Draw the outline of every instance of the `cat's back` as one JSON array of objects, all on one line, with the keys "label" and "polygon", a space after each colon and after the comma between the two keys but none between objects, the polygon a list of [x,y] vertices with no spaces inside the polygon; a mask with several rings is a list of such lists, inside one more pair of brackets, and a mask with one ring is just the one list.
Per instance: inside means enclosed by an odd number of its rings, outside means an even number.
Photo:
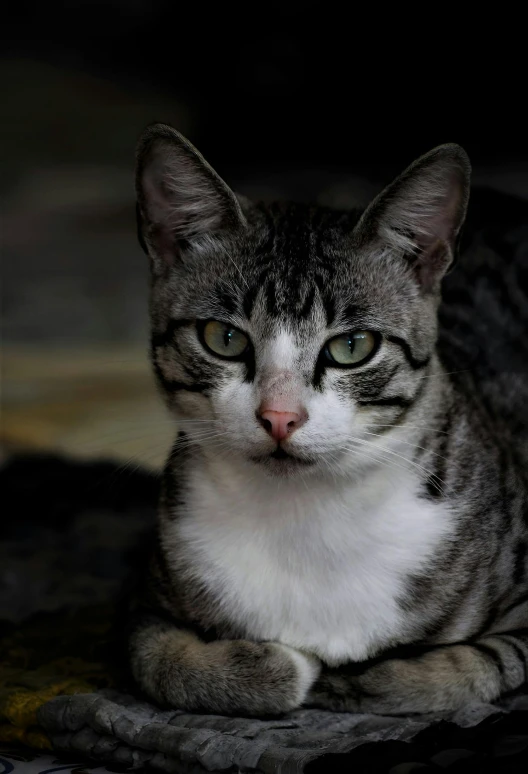
[{"label": "cat's back", "polygon": [[442,359],[457,389],[472,401],[480,403],[500,430],[504,430],[520,452],[528,458],[528,201],[481,189],[473,194],[457,266],[444,280],[443,299],[439,317],[440,325],[439,350]]}]

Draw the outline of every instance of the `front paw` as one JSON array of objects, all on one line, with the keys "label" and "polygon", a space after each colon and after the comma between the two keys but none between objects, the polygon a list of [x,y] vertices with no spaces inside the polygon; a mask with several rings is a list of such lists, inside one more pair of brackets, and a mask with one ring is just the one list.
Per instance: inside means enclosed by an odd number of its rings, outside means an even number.
[{"label": "front paw", "polygon": [[[257,643],[246,641],[216,642],[218,649],[224,651],[225,657],[223,673],[224,685],[230,686],[225,694],[229,707],[227,711],[231,714],[238,714],[258,716],[282,714],[301,706],[320,671],[320,662],[314,657],[287,646],[275,642]],[[208,647],[214,647],[216,643],[211,643]]]},{"label": "front paw", "polygon": [[225,657],[223,676],[229,688],[225,695],[228,701],[230,714],[255,715],[279,715],[302,706],[310,688],[317,678],[321,665],[315,657],[276,642],[249,642],[242,640],[234,640],[230,642],[218,643],[219,650],[225,648]]},{"label": "front paw", "polygon": [[280,643],[270,643],[274,657],[288,675],[286,680],[287,690],[284,697],[284,712],[300,707],[306,700],[313,685],[316,681],[321,671],[321,663],[318,658],[314,656]]},{"label": "front paw", "polygon": [[220,640],[204,643],[188,631],[159,626],[142,629],[131,642],[131,668],[137,682],[149,697],[162,705],[192,712],[209,712],[220,714],[259,716],[281,714],[300,706],[304,701],[311,686],[319,674],[320,664],[316,658],[279,643],[238,640]]}]

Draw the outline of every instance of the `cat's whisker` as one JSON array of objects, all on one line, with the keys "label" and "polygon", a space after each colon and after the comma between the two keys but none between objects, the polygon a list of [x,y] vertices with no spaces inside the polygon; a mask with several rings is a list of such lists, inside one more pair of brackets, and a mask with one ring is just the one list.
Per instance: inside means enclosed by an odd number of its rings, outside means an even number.
[{"label": "cat's whisker", "polygon": [[368,425],[370,427],[385,427],[395,429],[402,429],[403,426],[405,429],[428,430],[434,431],[439,434],[443,434],[448,435],[449,433],[438,428],[439,427],[428,425],[419,425],[413,424],[413,425],[405,423],[405,425],[390,423],[385,423],[369,422]]},{"label": "cat's whisker", "polygon": [[179,439],[173,444],[173,448],[176,448],[178,446],[184,446],[188,444],[198,444],[206,442],[215,440],[217,438],[221,438],[224,434],[210,433],[212,434],[205,434],[194,436],[187,436],[183,439]]},{"label": "cat's whisker", "polygon": [[414,467],[427,474],[430,478],[438,481],[445,486],[445,482],[432,471],[420,464],[398,453],[384,447],[379,447],[372,442],[355,438],[354,440],[362,444],[366,444],[369,448],[378,450],[379,449],[385,453],[397,456]]},{"label": "cat's whisker", "polygon": [[162,466],[158,469],[154,469],[144,456],[145,455],[131,455],[120,462],[120,464],[107,476],[103,476],[99,483],[110,482],[122,474],[128,474],[138,472],[146,472],[156,478],[160,478],[162,471]]},{"label": "cat's whisker", "polygon": [[221,421],[217,419],[206,419],[204,420],[176,420],[177,425],[185,424],[185,425],[189,424],[204,423],[213,423]]},{"label": "cat's whisker", "polygon": [[[385,458],[380,459],[380,458],[369,454],[363,449],[359,450],[347,447],[343,447],[343,450],[352,455],[354,458],[362,460],[368,460],[379,465],[382,462],[388,462],[390,468],[409,470],[403,466],[395,464],[393,460]],[[350,469],[342,462],[337,458],[335,458],[336,452],[330,455],[335,465],[337,465],[337,471],[340,476],[346,475],[350,475]]]},{"label": "cat's whisker", "polygon": [[466,368],[468,369],[463,369],[452,371],[446,372],[448,371],[443,371],[439,373],[427,374],[421,376],[417,376],[416,379],[421,381],[427,379],[441,378],[448,375],[452,375],[457,374],[470,372],[475,370],[472,368]]},{"label": "cat's whisker", "polygon": [[209,440],[223,437],[228,436],[227,431],[219,432],[215,430],[205,430],[192,434],[186,434],[185,438],[179,439],[184,444],[187,442],[196,442],[205,440]]},{"label": "cat's whisker", "polygon": [[194,437],[199,436],[203,434],[215,434],[228,432],[221,428],[213,426],[199,426],[197,427],[190,427],[183,431],[185,437]]},{"label": "cat's whisker", "polygon": [[[345,446],[341,449],[348,453],[352,453],[356,458],[364,460],[365,459],[378,464],[382,462],[388,463],[389,467],[402,470],[409,470],[405,466],[401,465],[385,455],[377,457],[370,453],[364,451],[364,449],[359,449],[355,447],[347,447]],[[381,455],[384,454],[381,452],[377,452]]]},{"label": "cat's whisker", "polygon": [[379,456],[375,456],[372,454],[366,453],[362,450],[355,449],[351,447],[343,447],[348,453],[352,453],[359,459],[366,459],[379,465],[381,463],[387,464],[390,469],[407,471],[410,469],[402,464],[396,462],[381,451],[377,450],[376,453]]},{"label": "cat's whisker", "polygon": [[374,443],[369,441],[365,441],[357,438],[353,438],[352,441],[358,444],[367,446],[371,452],[373,451],[382,453],[392,455],[404,461],[422,472],[427,474],[430,480],[437,485],[439,491],[443,491],[436,482],[438,481],[441,485],[445,486],[445,482],[433,472],[412,460],[385,447],[381,447],[374,445]]},{"label": "cat's whisker", "polygon": [[[246,286],[248,290],[250,289],[249,284],[248,284],[239,267],[234,260],[231,255],[226,249],[225,253],[228,257],[237,270],[242,280]],[[243,293],[239,293],[240,296]]]},{"label": "cat's whisker", "polygon": [[325,457],[324,461],[327,468],[332,476],[334,481],[337,482],[338,480],[338,474],[342,474],[343,470],[343,466],[339,465],[338,461],[335,457],[335,453],[332,453]]},{"label": "cat's whisker", "polygon": [[[417,445],[412,442],[406,441],[402,439],[398,439],[398,443],[401,443],[412,447],[416,449],[419,449],[447,461],[447,458],[433,451],[422,446]],[[385,436],[381,434],[364,431],[366,435],[370,435],[375,437],[384,438]]]}]

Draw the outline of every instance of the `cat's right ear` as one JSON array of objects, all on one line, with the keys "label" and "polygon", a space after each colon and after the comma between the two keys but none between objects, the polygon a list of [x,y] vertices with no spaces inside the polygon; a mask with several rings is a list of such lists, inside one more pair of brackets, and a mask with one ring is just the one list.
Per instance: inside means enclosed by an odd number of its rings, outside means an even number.
[{"label": "cat's right ear", "polygon": [[415,161],[392,183],[379,194],[364,212],[354,232],[357,245],[374,244],[389,251],[396,260],[403,260],[410,266],[419,285],[424,292],[438,292],[442,278],[455,258],[457,241],[465,216],[469,194],[471,166],[466,152],[457,144],[445,144],[434,149]]},{"label": "cat's right ear", "polygon": [[170,126],[158,123],[148,127],[140,137],[137,148],[136,179],[138,234],[141,245],[161,271],[168,268],[177,260],[183,247],[202,237],[244,227],[245,220],[235,195],[187,139]]}]

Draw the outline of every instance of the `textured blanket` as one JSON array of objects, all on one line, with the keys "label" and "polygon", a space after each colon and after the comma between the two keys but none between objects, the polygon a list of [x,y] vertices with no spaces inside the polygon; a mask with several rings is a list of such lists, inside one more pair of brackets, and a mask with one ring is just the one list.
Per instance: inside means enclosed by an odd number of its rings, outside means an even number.
[{"label": "textured blanket", "polygon": [[265,720],[189,714],[177,711],[163,711],[133,695],[114,647],[115,613],[124,577],[138,558],[135,548],[153,521],[157,491],[157,479],[145,473],[123,474],[112,464],[84,465],[53,458],[30,458],[14,460],[0,471],[0,484],[3,500],[16,505],[17,517],[0,522],[0,604],[4,622],[0,640],[0,742],[18,741],[38,749],[50,748],[71,758],[103,762],[112,771],[139,769],[170,772],[237,771],[280,772],[322,771],[387,772],[403,774],[420,766],[422,771],[520,771],[528,748],[528,693],[520,692],[496,705],[475,704],[449,716],[386,717],[304,710]]},{"label": "textured blanket", "polygon": [[[59,696],[46,703],[38,713],[39,721],[49,734],[55,748],[69,753],[82,752],[95,759],[126,764],[134,769],[147,765],[168,772],[237,771],[292,774],[304,771],[334,771],[332,756],[347,754],[367,743],[394,741],[407,742],[442,719],[438,716],[403,718],[334,713],[312,710],[300,710],[278,719],[268,720],[191,715],[173,711],[162,711],[131,696],[112,692]],[[503,758],[524,751],[528,754],[528,696],[521,695],[504,702],[502,712],[517,710],[515,721],[519,734],[494,734],[493,753],[500,752],[499,741],[503,747]],[[434,749],[437,745],[421,750],[419,741],[412,751],[404,745],[392,757],[391,764],[413,760],[413,754],[424,761],[435,757],[445,765],[464,760],[467,769],[472,754],[469,734],[462,749]],[[456,729],[469,729],[491,717],[496,723],[498,708],[488,705],[473,705],[449,718]],[[359,750],[354,763],[369,763],[372,772],[372,752]],[[512,730],[511,718],[508,730]]]}]

